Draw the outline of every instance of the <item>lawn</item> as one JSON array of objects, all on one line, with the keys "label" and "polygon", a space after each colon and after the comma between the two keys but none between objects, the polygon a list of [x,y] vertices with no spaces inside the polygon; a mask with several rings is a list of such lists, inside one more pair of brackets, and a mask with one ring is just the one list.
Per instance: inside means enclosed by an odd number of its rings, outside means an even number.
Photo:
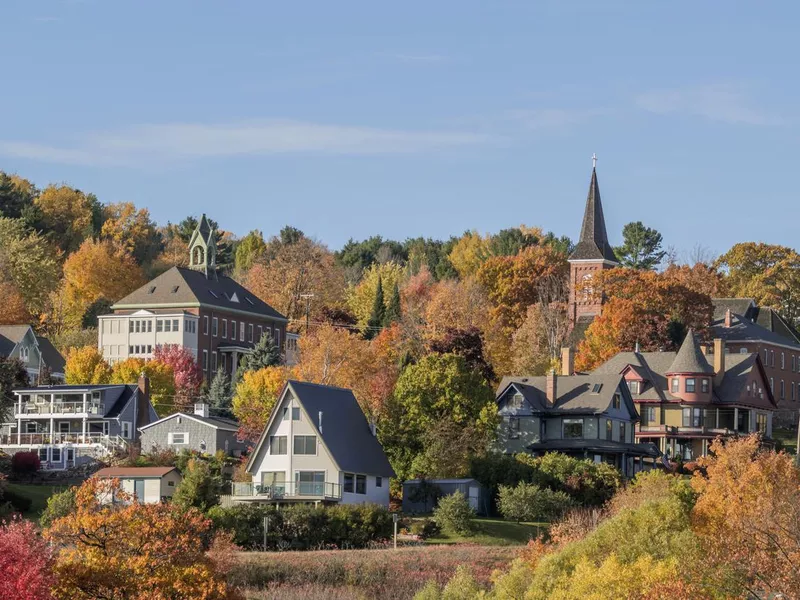
[{"label": "lawn", "polygon": [[8,483],[7,488],[11,491],[17,494],[31,499],[32,503],[31,508],[23,514],[24,518],[34,521],[38,520],[46,506],[48,498],[55,493],[62,491],[67,488],[65,486],[43,485],[12,483]]},{"label": "lawn", "polygon": [[529,540],[547,532],[548,523],[520,523],[492,518],[478,518],[474,520],[477,528],[475,535],[469,536],[449,535],[442,533],[425,541],[429,544],[451,544],[468,543],[486,546],[500,546],[525,545]]}]

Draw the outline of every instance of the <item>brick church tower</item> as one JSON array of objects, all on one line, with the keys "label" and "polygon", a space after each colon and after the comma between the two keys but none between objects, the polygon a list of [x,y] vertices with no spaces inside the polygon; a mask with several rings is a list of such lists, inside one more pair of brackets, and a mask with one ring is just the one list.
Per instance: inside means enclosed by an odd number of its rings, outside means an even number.
[{"label": "brick church tower", "polygon": [[593,157],[593,168],[579,241],[569,258],[570,272],[569,317],[572,328],[585,329],[594,317],[600,315],[604,299],[601,295],[592,293],[591,282],[595,274],[603,270],[619,266],[619,262],[611,246],[608,241],[596,171],[596,158]]}]

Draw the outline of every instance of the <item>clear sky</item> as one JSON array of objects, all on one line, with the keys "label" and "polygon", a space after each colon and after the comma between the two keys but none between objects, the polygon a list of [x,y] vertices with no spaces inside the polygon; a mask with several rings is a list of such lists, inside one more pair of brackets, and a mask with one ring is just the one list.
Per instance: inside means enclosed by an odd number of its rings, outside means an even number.
[{"label": "clear sky", "polygon": [[104,202],[130,201],[149,208],[158,223],[206,212],[237,235],[258,227],[268,236],[290,223],[337,249],[350,237],[360,239],[375,234],[398,239],[420,235],[445,238],[471,228],[489,232],[525,223],[577,238],[594,152],[610,238],[617,244],[623,224],[636,219],[663,232],[665,243],[686,252],[699,242],[718,253],[738,241],[759,240],[796,246],[800,142],[798,120],[800,2],[595,0],[505,1],[437,0],[396,2],[331,0],[312,2],[161,0],[3,0],[1,32],[0,169],[21,174],[40,186],[62,181],[95,194]]}]

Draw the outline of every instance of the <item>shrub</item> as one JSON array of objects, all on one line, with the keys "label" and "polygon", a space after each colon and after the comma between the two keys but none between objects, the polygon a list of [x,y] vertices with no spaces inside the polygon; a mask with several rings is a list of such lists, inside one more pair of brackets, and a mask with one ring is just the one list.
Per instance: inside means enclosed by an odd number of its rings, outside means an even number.
[{"label": "shrub", "polygon": [[58,519],[70,515],[75,509],[75,493],[73,488],[54,494],[47,499],[47,505],[40,518],[39,523],[42,528],[46,528],[52,525],[52,523]]},{"label": "shrub", "polygon": [[9,489],[5,489],[3,493],[3,501],[10,503],[14,510],[20,513],[24,513],[30,510],[33,502],[29,497],[21,495]]},{"label": "shrub", "polygon": [[409,528],[409,532],[414,535],[423,540],[436,535],[441,531],[435,520],[426,518],[426,519],[417,520],[412,522]]},{"label": "shrub", "polygon": [[16,452],[11,459],[11,472],[16,478],[31,477],[41,468],[41,463],[37,452]]},{"label": "shrub", "polygon": [[505,519],[517,521],[533,521],[544,520],[548,521],[558,518],[573,505],[573,501],[566,493],[543,488],[534,484],[521,482],[516,487],[506,486],[501,486],[499,491],[498,504],[501,513]]},{"label": "shrub", "polygon": [[462,535],[471,535],[475,529],[473,520],[475,516],[475,511],[469,504],[468,500],[462,492],[458,491],[450,495],[441,498],[434,512],[434,519],[438,526],[446,533]]},{"label": "shrub", "polygon": [[579,504],[585,506],[600,506],[609,500],[621,485],[622,479],[620,471],[607,463],[595,463],[589,460],[579,459],[554,452],[538,457],[522,454],[515,455],[517,460],[534,468],[539,472],[532,482],[552,489],[566,492]]},{"label": "shrub", "polygon": [[9,521],[0,521],[0,594],[0,598],[19,600],[50,600],[54,598],[51,590],[55,583],[53,572],[53,548],[38,533],[33,523],[16,518]]},{"label": "shrub", "polygon": [[220,477],[214,474],[207,461],[191,459],[188,464],[182,480],[176,489],[173,498],[173,503],[184,509],[194,507],[204,511],[219,503],[219,495],[222,485]]}]

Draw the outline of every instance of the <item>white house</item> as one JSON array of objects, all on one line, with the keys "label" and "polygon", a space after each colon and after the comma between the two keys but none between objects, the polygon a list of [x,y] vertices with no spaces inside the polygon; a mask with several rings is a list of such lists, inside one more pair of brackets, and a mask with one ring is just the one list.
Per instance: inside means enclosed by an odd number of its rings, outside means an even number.
[{"label": "white house", "polygon": [[94,477],[102,479],[118,479],[122,490],[134,496],[142,503],[152,504],[162,502],[172,497],[181,479],[181,473],[174,467],[109,467],[98,470]]},{"label": "white house", "polygon": [[279,503],[295,502],[334,503],[375,503],[385,506],[389,505],[389,479],[394,473],[382,448],[351,390],[290,380],[284,388],[269,418],[265,429],[249,459],[246,469],[253,477],[253,483],[233,483],[233,500]]}]

